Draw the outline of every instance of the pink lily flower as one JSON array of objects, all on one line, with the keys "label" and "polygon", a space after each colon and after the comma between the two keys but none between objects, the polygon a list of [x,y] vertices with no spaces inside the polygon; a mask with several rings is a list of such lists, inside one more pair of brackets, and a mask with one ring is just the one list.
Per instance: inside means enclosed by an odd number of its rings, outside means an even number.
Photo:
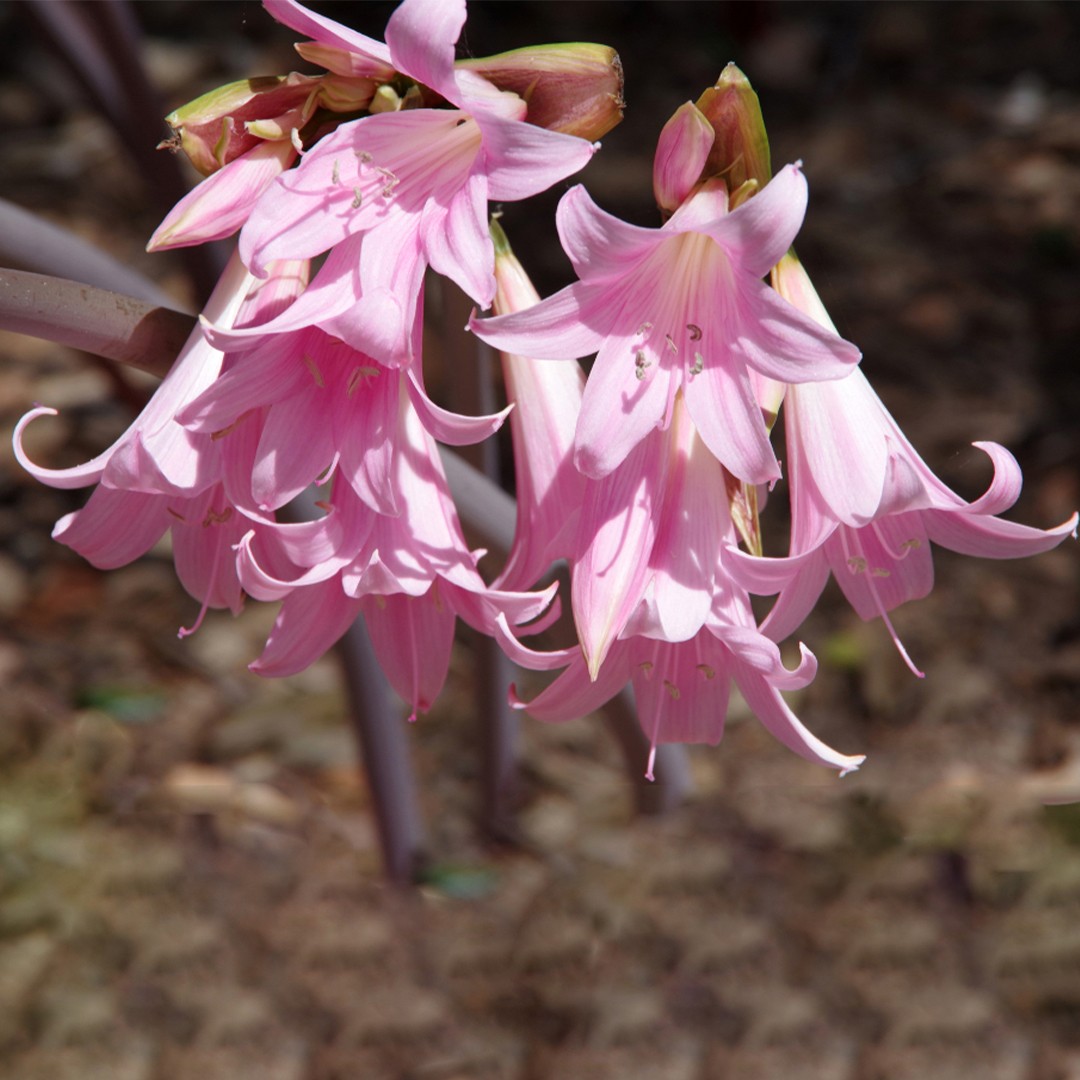
[{"label": "pink lily flower", "polygon": [[[583,139],[526,123],[526,103],[515,94],[501,92],[476,73],[454,67],[454,46],[465,20],[465,0],[405,0],[388,20],[386,46],[308,11],[293,0],[268,0],[266,6],[274,17],[327,47],[351,51],[374,64],[387,64],[442,97],[453,107],[377,113],[342,125],[305,152],[298,167],[278,177],[256,205],[240,236],[241,258],[260,277],[273,259],[312,257],[334,249],[318,280],[320,307],[313,322],[337,319],[334,330],[364,352],[386,363],[406,362],[420,281],[425,264],[453,280],[480,305],[489,306],[494,294],[494,254],[487,226],[488,199],[511,201],[531,196],[585,166],[596,147]],[[389,329],[373,341],[370,331],[371,320]],[[363,312],[346,316],[359,302]]]},{"label": "pink lily flower", "polygon": [[[393,461],[397,452],[400,379],[395,371],[313,325],[276,333],[265,326],[249,327],[251,335],[242,337],[208,324],[204,328],[208,340],[228,350],[232,366],[177,417],[191,431],[225,438],[256,414],[263,418],[250,481],[250,497],[260,511],[280,508],[317,480],[323,482],[339,468],[362,501],[378,513],[398,513]],[[424,426],[442,441],[454,446],[482,440],[498,430],[510,409],[489,416],[466,417],[446,411],[427,398],[419,365],[408,370],[403,385]],[[413,328],[414,347],[419,355],[422,327],[418,317]],[[303,294],[289,310],[305,303]]]},{"label": "pink lily flower", "polygon": [[435,444],[411,402],[406,374],[399,372],[391,483],[398,494],[395,515],[374,512],[340,476],[335,479],[326,517],[304,538],[308,547],[290,542],[283,526],[269,527],[241,540],[237,550],[238,572],[245,591],[257,599],[284,600],[264,653],[251,669],[265,675],[287,675],[303,669],[329,648],[361,612],[371,620],[376,649],[395,688],[418,711],[427,709],[445,678],[456,615],[484,633],[491,633],[500,614],[513,626],[533,621],[549,607],[556,587],[535,594],[489,588],[475,569],[480,555],[467,549]]},{"label": "pink lily flower", "polygon": [[[65,470],[42,469],[27,460],[21,445],[21,433],[35,416],[55,412],[40,406],[22,419],[16,433],[15,451],[26,468],[47,485],[70,488],[98,483],[85,507],[60,519],[52,535],[102,570],[125,565],[144,555],[166,532],[171,530],[174,560],[181,583],[203,606],[192,630],[181,630],[182,637],[198,627],[209,607],[226,607],[237,614],[244,600],[232,550],[243,536],[273,520],[247,507],[238,478],[250,477],[258,430],[254,422],[246,433],[222,443],[207,434],[191,434],[176,422],[175,413],[196,397],[221,369],[225,358],[195,329],[170,372],[137,420],[113,446],[90,462]],[[268,317],[293,300],[306,281],[306,268],[281,264],[264,283],[255,280],[234,257],[208,304],[207,311],[225,323]]]},{"label": "pink lily flower", "polygon": [[781,475],[752,386],[751,372],[788,383],[838,379],[860,359],[858,350],[793,307],[759,280],[789,247],[803,219],[807,197],[806,182],[797,166],[785,167],[762,191],[729,213],[727,192],[721,180],[707,181],[658,230],[633,226],[601,211],[579,185],[560,201],[557,220],[561,241],[581,280],[524,312],[471,322],[471,329],[497,348],[533,357],[572,358],[599,351],[584,394],[575,440],[576,466],[592,478],[609,474],[652,429],[669,425],[680,391],[695,426],[714,456],[733,474],[753,484],[773,481]]},{"label": "pink lily flower", "polygon": [[[887,613],[906,601],[927,596],[934,582],[930,541],[961,553],[990,558],[1018,558],[1050,550],[1076,531],[1077,515],[1053,529],[1041,530],[997,518],[1019,497],[1023,480],[1017,462],[1005,448],[987,441],[973,444],[987,453],[994,467],[994,479],[984,495],[970,504],[944,485],[920,457],[858,369],[840,381],[789,387],[784,401],[793,523],[789,558],[769,561],[732,551],[735,571],[750,592],[780,595],[761,629],[778,641],[797,628],[813,606],[832,572],[856,612],[865,620],[880,616],[909,668],[922,677],[900,641]],[[790,254],[779,263],[775,278],[779,292],[826,327],[833,326],[801,264]]]},{"label": "pink lily flower", "polygon": [[[542,671],[568,665],[550,686],[529,702],[521,702],[512,688],[511,703],[545,722],[563,722],[581,717],[603,705],[629,681],[633,685],[641,726],[652,744],[645,775],[652,780],[657,745],[673,742],[718,744],[723,735],[731,683],[735,683],[755,715],[778,740],[805,759],[840,770],[841,777],[861,766],[865,755],[844,755],[825,744],[805,727],[784,700],[779,691],[804,687],[813,679],[818,664],[812,653],[800,645],[800,662],[794,670],[785,669],[775,643],[757,631],[746,593],[730,583],[719,589],[704,627],[689,639],[673,642],[630,631],[613,645],[597,678],[592,677],[582,652],[574,648],[546,654],[528,649],[514,637],[504,619],[499,621],[497,637],[508,656],[524,667]],[[653,618],[646,614],[643,625]]]},{"label": "pink lily flower", "polygon": [[[39,481],[54,488],[73,489],[99,483],[118,489],[187,496],[199,492],[216,480],[215,466],[206,452],[207,440],[195,437],[175,422],[175,414],[211,384],[221,370],[223,354],[212,346],[199,328],[195,328],[170,371],[137,419],[112,446],[82,465],[57,470],[40,467],[28,458],[22,446],[23,431],[36,417],[56,414],[56,410],[39,405],[21,418],[14,432],[14,451],[19,464]],[[232,325],[255,281],[234,255],[206,306],[207,315],[226,325]]]},{"label": "pink lily flower", "polygon": [[[718,556],[732,529],[722,468],[698,435],[680,395],[667,431],[652,431],[610,475],[587,482],[572,562],[572,604],[578,635],[591,677],[598,678],[610,649],[618,639],[633,631],[670,642],[690,641],[706,623],[718,592],[724,588],[725,575]],[[642,603],[648,597],[648,625],[642,624]]]},{"label": "pink lily flower", "polygon": [[[585,382],[585,374],[578,363],[538,363],[517,355],[502,353],[501,364],[508,399],[514,406],[509,419],[513,445],[517,512],[513,544],[505,566],[495,583],[502,588],[530,588],[559,559],[569,557],[574,547],[577,514],[584,496],[585,478],[572,464],[571,448]],[[495,273],[497,288],[493,306],[497,315],[519,311],[539,303],[540,298],[519,261],[515,257],[498,222],[493,220],[490,226],[495,243]]]}]

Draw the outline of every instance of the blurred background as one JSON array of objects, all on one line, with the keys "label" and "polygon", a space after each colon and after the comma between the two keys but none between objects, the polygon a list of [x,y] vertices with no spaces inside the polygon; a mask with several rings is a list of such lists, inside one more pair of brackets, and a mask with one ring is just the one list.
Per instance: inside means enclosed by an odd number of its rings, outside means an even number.
[{"label": "blurred background", "polygon": [[[374,825],[333,657],[290,680],[264,681],[248,673],[274,615],[252,603],[238,620],[216,612],[192,639],[176,641],[198,607],[177,585],[167,549],[105,575],[50,540],[52,524],[86,497],[37,486],[4,450],[0,461],[0,1069],[17,1080],[457,1078],[724,1078],[1077,1080],[1080,1076],[1080,806],[1080,578],[1075,543],[1024,563],[980,562],[937,551],[934,594],[893,617],[926,681],[911,677],[880,624],[861,624],[831,586],[801,636],[822,661],[816,682],[791,700],[807,726],[843,751],[868,753],[867,765],[843,782],[787,753],[734,701],[723,745],[690,750],[694,790],[681,808],[640,818],[617,746],[595,717],[559,727],[523,722],[517,843],[492,846],[477,826],[480,770],[471,645],[458,646],[445,696],[408,734],[426,817],[430,863],[423,886],[405,894],[384,884]],[[968,499],[985,489],[990,467],[972,440],[1000,440],[1018,456],[1027,482],[1013,519],[1046,528],[1080,505],[1080,7],[1068,4],[502,3],[472,3],[461,52],[477,56],[544,41],[589,39],[616,46],[625,64],[627,115],[580,178],[601,206],[640,224],[655,224],[650,159],[662,123],[734,59],[759,91],[776,165],[802,159],[812,195],[798,250],[841,332],[864,350],[863,369],[931,467]],[[164,210],[161,193],[42,36],[36,4],[0,2],[0,197],[76,233],[151,278],[181,306],[195,307],[199,288],[181,256],[143,251]],[[38,340],[0,332],[0,422],[6,434],[35,401],[61,410],[30,428],[31,455],[55,467],[89,459],[125,429],[153,382]],[[285,31],[255,3],[159,0],[129,5],[142,37],[138,52],[164,113],[218,84],[249,75],[304,70]],[[566,186],[504,212],[505,229],[543,295],[572,279],[554,233],[553,210]],[[379,38],[392,4],[325,3],[316,9]],[[765,512],[775,551],[785,546],[782,487]]]}]

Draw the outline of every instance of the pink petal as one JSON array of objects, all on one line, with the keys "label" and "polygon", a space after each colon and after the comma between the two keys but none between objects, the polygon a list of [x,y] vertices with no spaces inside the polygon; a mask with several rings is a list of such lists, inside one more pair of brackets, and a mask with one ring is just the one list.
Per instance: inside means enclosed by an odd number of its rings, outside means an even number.
[{"label": "pink petal", "polygon": [[82,509],[66,515],[58,521],[52,533],[53,539],[70,547],[98,569],[107,570],[125,565],[144,555],[164,534],[174,520],[168,511],[167,500],[156,495],[118,491],[98,485]]},{"label": "pink petal", "polygon": [[638,639],[631,646],[633,657],[632,679],[641,727],[654,746],[663,743],[690,743],[716,745],[723,735],[730,691],[730,677],[714,640],[706,633],[691,640],[675,645]]},{"label": "pink petal", "polygon": [[191,431],[210,434],[225,430],[250,409],[289,399],[306,385],[310,385],[312,377],[302,362],[302,338],[295,334],[289,337],[275,337],[237,363],[177,414],[176,421]]},{"label": "pink petal", "polygon": [[252,495],[259,508],[276,510],[289,502],[310,485],[329,467],[337,451],[333,435],[333,425],[327,422],[328,414],[333,409],[332,392],[329,388],[319,388],[309,378],[288,403],[279,405],[269,410],[258,446],[251,484]]},{"label": "pink petal", "polygon": [[[568,555],[573,526],[567,526],[583,499],[585,479],[573,465],[570,456],[585,380],[580,364],[534,362],[512,353],[502,353],[502,368],[509,401],[516,406],[509,417],[513,444],[517,506],[513,545],[497,584],[503,587],[530,587],[556,559]],[[537,305],[538,295],[517,260],[507,252],[497,255],[495,310],[501,314]]]},{"label": "pink petal", "polygon": [[1052,549],[1069,536],[1076,536],[1078,518],[1076,514],[1060,525],[1045,531],[998,518],[961,512],[930,510],[922,512],[922,520],[930,540],[953,551],[978,557],[1000,559],[1024,557]]},{"label": "pink petal", "polygon": [[329,45],[371,60],[370,75],[388,75],[394,71],[389,48],[382,43],[305,8],[294,0],[263,0],[264,7],[277,21],[322,44]]},{"label": "pink petal", "polygon": [[105,451],[84,464],[62,469],[50,469],[39,466],[29,459],[23,445],[24,430],[36,419],[42,416],[58,416],[58,410],[43,406],[36,406],[18,420],[13,435],[13,449],[16,459],[22,468],[40,482],[58,489],[73,489],[88,486],[98,482],[108,462],[118,448],[128,437],[127,432]]},{"label": "pink petal", "polygon": [[551,626],[557,619],[561,609],[555,601],[558,585],[554,582],[546,588],[535,592],[517,592],[488,588],[478,574],[473,581],[458,585],[451,584],[445,577],[442,586],[460,617],[479,632],[494,636],[496,623],[501,616],[507,623],[520,627],[523,634],[536,634]]},{"label": "pink petal", "polygon": [[580,649],[576,645],[563,649],[543,652],[531,649],[523,645],[513,633],[504,612],[496,616],[492,635],[509,658],[518,665],[533,670],[552,670],[581,659]]},{"label": "pink petal", "polygon": [[453,71],[455,47],[466,19],[466,0],[404,0],[391,16],[386,26],[386,39],[394,65],[397,69],[436,91],[454,104],[456,99]]},{"label": "pink petal", "polygon": [[566,670],[542,692],[527,703],[521,702],[512,691],[512,703],[525,710],[535,719],[545,722],[563,722],[580,718],[597,709],[617,694],[630,679],[630,663],[626,646],[620,642],[614,649],[595,680],[590,679],[584,660],[579,654]]},{"label": "pink petal", "polygon": [[802,472],[805,461],[806,480],[814,484],[833,519],[854,526],[866,525],[877,513],[882,501],[889,453],[886,432],[876,398],[861,371],[857,369],[843,379],[825,383],[790,387],[786,398],[785,409],[792,473],[792,490],[805,481]]},{"label": "pink petal", "polygon": [[189,505],[184,525],[174,521],[172,531],[174,564],[178,578],[187,592],[208,607],[228,609],[237,615],[243,606],[243,595],[235,567],[233,545],[252,524],[224,503],[222,488],[215,487]]},{"label": "pink petal", "polygon": [[433,201],[425,207],[420,232],[425,254],[433,270],[451,279],[469,296],[484,309],[490,305],[494,295],[494,252],[487,221],[488,182],[485,176],[478,172],[470,176],[445,209]]},{"label": "pink petal", "polygon": [[501,350],[529,357],[534,360],[555,359],[576,359],[589,355],[598,349],[615,321],[609,296],[599,290],[579,282],[573,284],[525,311],[484,319],[470,318],[468,328],[484,341]]},{"label": "pink petal", "polygon": [[758,558],[734,549],[726,549],[724,555],[732,574],[742,588],[755,595],[779,594],[771,610],[760,626],[760,632],[775,641],[782,641],[798,629],[817,602],[829,578],[829,565],[823,550],[815,549],[803,555],[776,559]]},{"label": "pink petal", "polygon": [[229,236],[243,226],[259,198],[276,177],[291,165],[298,155],[290,141],[262,141],[205,179],[177,203],[155,231],[147,245],[147,250],[151,252],[200,244]]},{"label": "pink petal", "polygon": [[500,428],[512,409],[509,405],[498,413],[473,417],[452,412],[439,406],[428,397],[421,381],[419,369],[409,368],[407,386],[409,398],[425,429],[441,442],[454,446],[472,445],[486,439]]},{"label": "pink petal", "polygon": [[913,512],[884,517],[857,531],[841,525],[825,548],[834,576],[852,606],[862,619],[872,619],[910,600],[923,598],[931,591],[933,584],[933,562],[921,513]]},{"label": "pink petal", "polygon": [[835,751],[811,733],[800,721],[769,681],[753,668],[736,661],[733,673],[737,684],[749,707],[768,730],[782,743],[805,759],[841,770],[841,776],[857,769],[865,760],[865,755],[849,756]]},{"label": "pink petal", "polygon": [[591,281],[601,281],[624,277],[631,268],[668,239],[660,231],[632,225],[600,209],[594,202],[583,185],[575,185],[563,196],[558,205],[556,221],[561,243],[580,279]]},{"label": "pink petal", "polygon": [[333,578],[325,582],[297,590],[289,595],[283,603],[262,655],[248,667],[258,675],[280,677],[299,673],[318,659],[345,633],[360,611],[360,602],[345,596],[338,581]]},{"label": "pink petal", "polygon": [[413,708],[413,713],[427,711],[441,692],[448,671],[454,635],[455,613],[443,602],[436,583],[427,595],[419,597],[396,595],[364,598],[361,605],[377,657],[393,688]]},{"label": "pink petal", "polygon": [[[982,450],[990,457],[994,470],[992,481],[986,492],[979,498],[966,506],[965,513],[980,515],[997,515],[1013,506],[1020,494],[1022,486],[1022,474],[1018,463],[1013,455],[1005,448],[997,443],[984,441],[972,443],[975,447]],[[949,509],[946,505],[939,509]]]},{"label": "pink petal", "polygon": [[363,400],[350,409],[340,409],[336,414],[335,441],[340,453],[340,475],[346,479],[359,499],[376,512],[395,516],[401,512],[396,484],[397,424],[400,384],[395,372],[381,368],[362,389]]},{"label": "pink petal", "polygon": [[700,228],[694,231],[705,231],[724,247],[730,258],[754,278],[761,278],[778,262],[791,246],[803,222],[808,198],[806,180],[797,165],[787,165],[781,169],[763,189],[729,214],[717,220],[706,229]]},{"label": "pink petal", "polygon": [[780,470],[746,372],[733,372],[722,362],[712,362],[684,385],[686,406],[704,442],[721,463],[737,477],[751,483],[767,483],[779,478]]},{"label": "pink petal", "polygon": [[205,316],[200,318],[207,338],[216,348],[228,350],[244,350],[253,348],[263,338],[272,335],[297,332],[324,322],[354,306],[359,291],[358,260],[361,239],[353,238],[340,244],[331,252],[311,283],[290,305],[269,321],[239,327],[219,326]]},{"label": "pink petal", "polygon": [[636,375],[634,337],[611,334],[603,343],[585,387],[575,439],[575,466],[588,477],[598,478],[606,476],[621,464],[640,441],[661,424],[674,396],[673,380],[677,378],[668,368],[656,366],[641,380]]},{"label": "pink petal", "polygon": [[539,193],[580,170],[590,161],[598,146],[578,137],[538,127],[522,122],[489,116],[482,119],[484,170],[489,182],[489,197],[496,201],[517,201]]},{"label": "pink petal", "polygon": [[[721,465],[691,430],[689,439],[685,437],[667,473],[659,533],[653,546],[650,564],[654,570],[652,585],[659,635],[667,642],[685,642],[698,634],[710,613],[723,538],[731,526]],[[692,423],[680,408],[675,414],[680,428],[692,428]]]},{"label": "pink petal", "polygon": [[602,480],[587,485],[579,526],[579,554],[572,571],[573,609],[579,637],[592,677],[596,676],[608,652],[640,600],[650,574],[649,560],[658,528],[659,493],[663,491],[660,479],[667,464],[666,437],[659,433],[631,452],[622,466]]},{"label": "pink petal", "polygon": [[862,356],[856,347],[820,325],[780,297],[774,290],[755,280],[741,279],[738,283],[738,312],[732,351],[746,363],[761,373],[779,381],[793,384],[839,379],[849,374]]},{"label": "pink petal", "polygon": [[[339,556],[327,557],[299,572],[300,566],[285,564],[281,550],[273,551],[279,526],[274,526],[273,531],[261,530],[262,536],[251,530],[241,538],[235,546],[237,575],[245,591],[256,600],[277,601],[307,593],[328,583],[333,584],[338,592],[343,592],[338,574],[347,559]],[[329,529],[329,536],[340,535],[340,529],[319,522],[320,529]],[[305,555],[310,549],[304,544]],[[325,547],[320,543],[315,550]],[[291,574],[288,578],[282,575],[287,572]],[[299,546],[294,539],[292,547]],[[257,546],[263,550],[256,551]]]},{"label": "pink petal", "polygon": [[800,663],[792,670],[784,666],[776,643],[759,632],[756,627],[744,626],[715,626],[711,628],[732,655],[742,663],[765,675],[774,688],[784,690],[800,689],[806,687],[816,675],[818,664],[815,656],[800,642]]}]

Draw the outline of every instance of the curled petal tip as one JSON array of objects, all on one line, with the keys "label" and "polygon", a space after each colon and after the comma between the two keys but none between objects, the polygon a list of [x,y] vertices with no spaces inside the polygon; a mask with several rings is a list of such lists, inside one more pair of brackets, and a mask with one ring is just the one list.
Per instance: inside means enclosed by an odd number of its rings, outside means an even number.
[{"label": "curled petal tip", "polygon": [[858,755],[849,759],[849,763],[843,766],[838,774],[841,779],[850,774],[857,771],[866,759],[866,755]]}]

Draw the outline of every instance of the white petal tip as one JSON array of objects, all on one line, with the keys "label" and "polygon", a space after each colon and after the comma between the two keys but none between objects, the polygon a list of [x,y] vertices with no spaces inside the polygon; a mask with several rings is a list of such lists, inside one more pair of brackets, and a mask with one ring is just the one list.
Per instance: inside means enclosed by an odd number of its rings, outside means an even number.
[{"label": "white petal tip", "polygon": [[857,771],[866,759],[866,755],[860,755],[849,759],[849,763],[841,768],[839,774],[839,778],[842,779],[852,773]]}]

